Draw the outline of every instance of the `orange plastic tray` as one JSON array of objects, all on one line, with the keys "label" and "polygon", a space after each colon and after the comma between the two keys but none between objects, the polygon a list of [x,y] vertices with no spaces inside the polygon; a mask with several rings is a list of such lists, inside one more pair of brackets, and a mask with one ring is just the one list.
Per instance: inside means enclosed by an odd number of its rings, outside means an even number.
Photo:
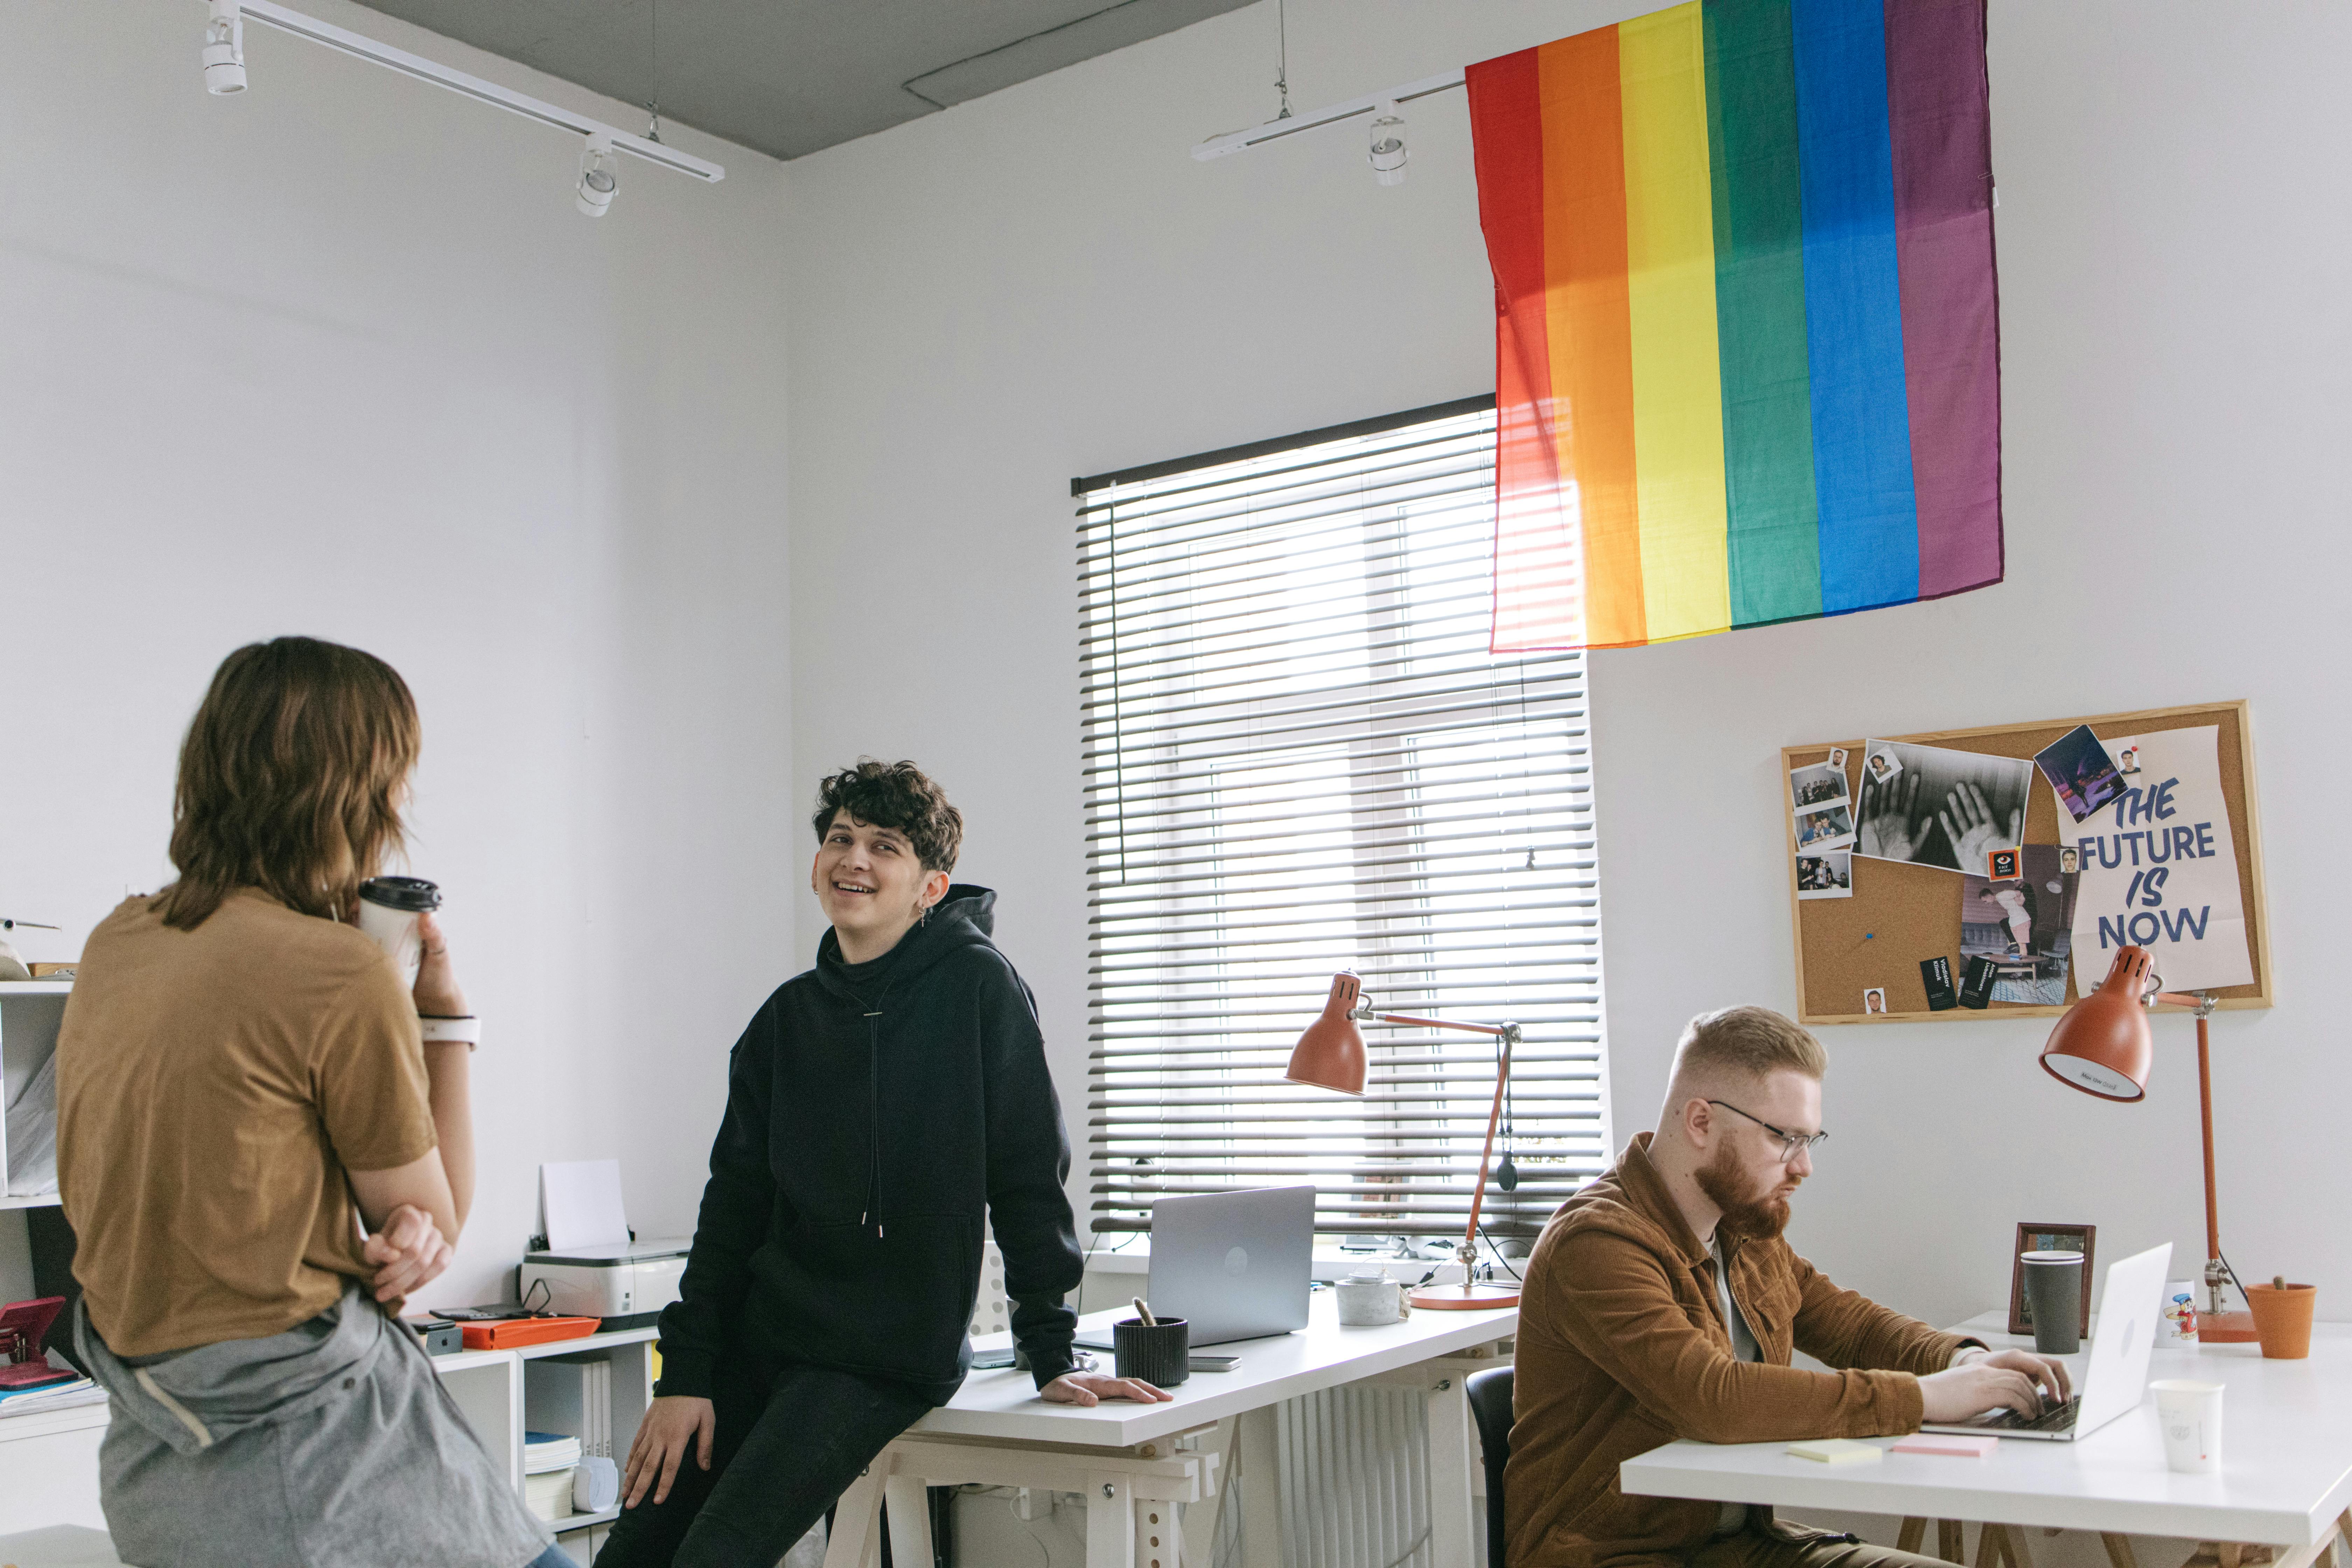
[{"label": "orange plastic tray", "polygon": [[601,1319],[585,1317],[562,1317],[511,1320],[490,1322],[468,1322],[462,1325],[463,1343],[467,1350],[500,1350],[588,1336],[595,1333],[601,1325]]}]

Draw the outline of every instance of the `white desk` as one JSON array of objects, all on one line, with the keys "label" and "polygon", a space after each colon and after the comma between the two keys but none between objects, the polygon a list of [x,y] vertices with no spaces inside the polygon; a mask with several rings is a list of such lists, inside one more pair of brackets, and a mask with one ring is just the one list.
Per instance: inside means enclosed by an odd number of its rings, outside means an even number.
[{"label": "white desk", "polygon": [[[1213,1512],[1202,1508],[1180,1536],[1173,1505],[1213,1498],[1223,1460],[1238,1446],[1240,1471],[1253,1478],[1244,1498],[1243,1547],[1247,1568],[1274,1567],[1280,1497],[1273,1457],[1274,1407],[1286,1399],[1365,1379],[1420,1384],[1428,1394],[1433,1551],[1437,1568],[1469,1568],[1483,1562],[1484,1526],[1471,1507],[1477,1444],[1462,1387],[1468,1372],[1505,1363],[1489,1348],[1516,1331],[1517,1311],[1418,1311],[1403,1323],[1373,1328],[1341,1328],[1332,1292],[1317,1291],[1305,1331],[1213,1348],[1242,1357],[1231,1373],[1193,1373],[1170,1403],[1105,1402],[1087,1408],[1045,1403],[1026,1371],[973,1372],[950,1405],[931,1413],[888,1447],[839,1502],[825,1568],[859,1568],[878,1557],[876,1510],[887,1499],[896,1561],[929,1561],[925,1486],[973,1482],[1077,1491],[1088,1499],[1087,1568],[1175,1568],[1188,1553],[1203,1568]],[[1107,1339],[1111,1322],[1131,1312],[1104,1311],[1081,1318],[1082,1336]],[[1011,1337],[1002,1333],[974,1340],[977,1349],[1007,1349]]]},{"label": "white desk", "polygon": [[[1620,1480],[1626,1493],[1875,1513],[2266,1544],[2278,1548],[2281,1568],[2305,1563],[2330,1542],[2352,1498],[2352,1325],[2319,1324],[2308,1361],[2264,1361],[2254,1344],[2158,1350],[2152,1358],[2150,1378],[2195,1378],[2225,1383],[2223,1468],[2208,1476],[2178,1475],[2167,1469],[2153,1398],[2074,1444],[2007,1439],[1985,1460],[1892,1454],[1877,1464],[1832,1468],[1786,1456],[1784,1443],[1716,1446],[1680,1440],[1622,1463]],[[2005,1320],[1990,1312],[1958,1328],[1998,1346],[2030,1346],[2000,1331]],[[2067,1358],[2078,1376],[2084,1357]]]}]

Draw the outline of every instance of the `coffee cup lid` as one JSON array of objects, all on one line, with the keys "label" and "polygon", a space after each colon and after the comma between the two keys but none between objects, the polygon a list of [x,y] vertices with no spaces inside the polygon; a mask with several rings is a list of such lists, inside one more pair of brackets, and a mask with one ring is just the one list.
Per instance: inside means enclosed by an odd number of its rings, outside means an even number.
[{"label": "coffee cup lid", "polygon": [[2048,1250],[2044,1251],[2030,1251],[2021,1254],[2021,1260],[2027,1263],[2053,1264],[2080,1264],[2084,1259],[2084,1253],[2073,1250]]},{"label": "coffee cup lid", "polygon": [[437,885],[429,879],[403,876],[383,876],[367,879],[361,884],[358,893],[362,900],[387,908],[406,912],[420,912],[436,910],[443,901]]}]

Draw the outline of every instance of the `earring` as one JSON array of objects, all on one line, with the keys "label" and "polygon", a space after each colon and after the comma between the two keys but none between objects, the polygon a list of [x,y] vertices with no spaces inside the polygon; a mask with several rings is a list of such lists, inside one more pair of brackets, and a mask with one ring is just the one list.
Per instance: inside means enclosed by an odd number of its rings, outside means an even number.
[{"label": "earring", "polygon": [[918,925],[927,927],[929,906],[925,905],[920,908]]}]

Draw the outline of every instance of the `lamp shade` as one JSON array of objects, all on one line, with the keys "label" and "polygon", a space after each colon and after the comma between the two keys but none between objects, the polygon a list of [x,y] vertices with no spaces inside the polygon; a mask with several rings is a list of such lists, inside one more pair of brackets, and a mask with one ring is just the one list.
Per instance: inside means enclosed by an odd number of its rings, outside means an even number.
[{"label": "lamp shade", "polygon": [[2152,1034],[2145,1003],[2152,961],[2146,949],[2127,945],[2119,951],[2109,974],[2095,993],[2080,1000],[2061,1016],[2041,1055],[2042,1067],[2060,1080],[2084,1092],[2111,1100],[2134,1101],[2143,1099],[2152,1063]]},{"label": "lamp shade", "polygon": [[1350,1014],[1357,1005],[1360,988],[1359,977],[1351,972],[1336,973],[1323,1012],[1305,1031],[1293,1051],[1285,1076],[1287,1080],[1357,1096],[1363,1094],[1367,1073],[1367,1053],[1362,1036]]}]

